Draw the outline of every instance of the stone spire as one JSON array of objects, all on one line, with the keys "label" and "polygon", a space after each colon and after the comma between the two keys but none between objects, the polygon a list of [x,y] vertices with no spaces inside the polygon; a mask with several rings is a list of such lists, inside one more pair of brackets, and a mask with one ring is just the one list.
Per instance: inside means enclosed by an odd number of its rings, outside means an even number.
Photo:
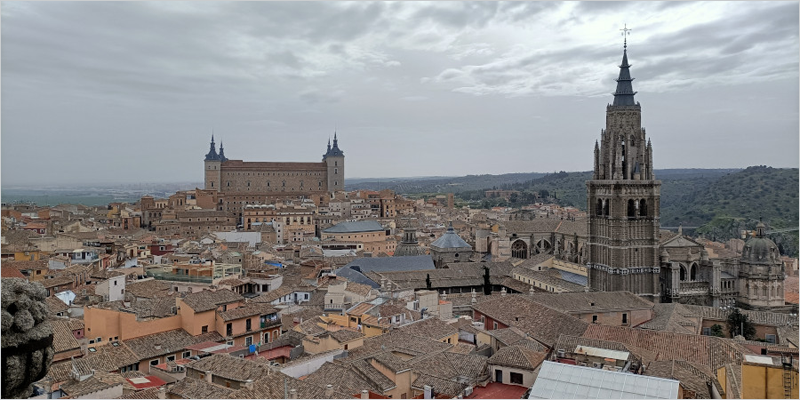
[{"label": "stone spire", "polygon": [[220,160],[220,158],[216,151],[213,133],[212,134],[210,146],[210,150],[206,157],[205,156],[205,161],[213,161]]},{"label": "stone spire", "polygon": [[220,149],[219,156],[220,161],[224,162],[228,160],[226,156],[225,158],[223,144],[221,141],[220,145]]},{"label": "stone spire", "polygon": [[[632,81],[635,79],[631,77],[629,68],[630,68],[627,57],[627,41],[625,40],[622,63],[619,67],[620,71],[618,79],[616,79],[617,85],[614,95],[614,99],[613,106],[635,106],[636,104],[633,96],[638,92],[634,92],[632,86]],[[627,31],[626,34],[626,39],[627,37]]]},{"label": "stone spire", "polygon": [[334,132],[333,144],[331,147],[330,141],[329,139],[328,149],[326,153],[323,158],[325,158],[333,156],[342,157],[344,156],[343,152],[338,146],[338,141],[337,134],[338,133]]}]

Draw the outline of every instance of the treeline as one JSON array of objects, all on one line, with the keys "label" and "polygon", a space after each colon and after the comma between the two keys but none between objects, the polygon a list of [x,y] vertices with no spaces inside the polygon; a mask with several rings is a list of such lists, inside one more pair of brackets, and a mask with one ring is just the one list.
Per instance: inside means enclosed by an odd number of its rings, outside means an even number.
[{"label": "treeline", "polygon": [[[661,226],[695,226],[697,233],[714,240],[723,241],[741,236],[741,230],[752,230],[761,218],[771,231],[798,227],[798,169],[781,169],[764,166],[756,166],[745,169],[676,169],[655,171],[657,179],[662,180],[661,205]],[[518,207],[538,201],[554,203],[586,210],[586,190],[585,181],[591,178],[591,172],[566,172],[562,171],[522,182],[493,185],[480,190],[464,191],[456,195],[460,200],[474,208],[488,208],[496,206]],[[779,247],[783,254],[797,256],[800,245],[797,231],[780,233],[773,233],[769,236]],[[485,193],[487,189],[515,190],[520,192],[508,198],[486,198]]]}]

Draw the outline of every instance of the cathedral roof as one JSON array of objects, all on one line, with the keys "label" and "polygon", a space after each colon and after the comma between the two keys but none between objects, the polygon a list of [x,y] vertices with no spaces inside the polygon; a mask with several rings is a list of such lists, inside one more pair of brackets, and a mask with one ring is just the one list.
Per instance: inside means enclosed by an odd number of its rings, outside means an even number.
[{"label": "cathedral roof", "polygon": [[429,246],[433,247],[442,248],[442,249],[449,248],[471,248],[471,246],[455,233],[454,229],[451,223],[446,232]]},{"label": "cathedral roof", "polygon": [[756,228],[756,232],[755,236],[747,241],[744,246],[742,252],[742,260],[754,264],[773,264],[780,263],[779,254],[777,247],[774,242],[766,237],[765,234],[766,226],[761,222],[759,222]]}]

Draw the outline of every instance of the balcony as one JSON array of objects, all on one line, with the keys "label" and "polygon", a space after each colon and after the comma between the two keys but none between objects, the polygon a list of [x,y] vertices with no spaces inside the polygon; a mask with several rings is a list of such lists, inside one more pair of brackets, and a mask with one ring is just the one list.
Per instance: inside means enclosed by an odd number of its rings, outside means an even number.
[{"label": "balcony", "polygon": [[681,295],[700,295],[709,293],[709,284],[706,282],[687,281],[680,283],[680,291],[679,289]]},{"label": "balcony", "polygon": [[278,317],[273,319],[268,319],[264,321],[261,321],[260,326],[261,329],[264,329],[273,327],[281,325],[281,321]]},{"label": "balcony", "polygon": [[344,310],[345,306],[344,304],[338,303],[326,303],[324,306],[324,310],[327,311],[340,311]]}]

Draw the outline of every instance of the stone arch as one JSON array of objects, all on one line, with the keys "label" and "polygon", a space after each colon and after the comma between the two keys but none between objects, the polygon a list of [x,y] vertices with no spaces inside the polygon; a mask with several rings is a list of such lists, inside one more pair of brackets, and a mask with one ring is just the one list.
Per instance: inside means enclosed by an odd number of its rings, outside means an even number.
[{"label": "stone arch", "polygon": [[536,246],[535,246],[537,254],[545,253],[549,253],[552,248],[552,244],[546,239],[539,239],[541,240],[537,241]]},{"label": "stone arch", "polygon": [[517,258],[524,259],[528,259],[528,245],[523,240],[519,239],[514,241],[511,248],[512,257]]},{"label": "stone arch", "polygon": [[636,200],[630,199],[628,200],[627,209],[627,215],[630,219],[631,218],[636,216]]}]

